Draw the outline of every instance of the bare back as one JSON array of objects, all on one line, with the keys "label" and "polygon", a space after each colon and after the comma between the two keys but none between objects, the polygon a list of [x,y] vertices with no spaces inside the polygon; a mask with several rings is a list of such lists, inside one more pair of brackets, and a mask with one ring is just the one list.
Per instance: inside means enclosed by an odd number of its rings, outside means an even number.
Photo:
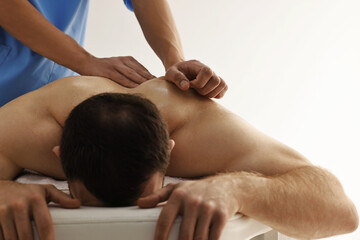
[{"label": "bare back", "polygon": [[[0,169],[0,179],[12,179],[24,168],[31,169],[55,178],[64,179],[65,177],[59,160],[51,150],[59,144],[64,123],[71,110],[82,101],[93,95],[104,92],[112,92],[138,94],[150,100],[157,106],[168,125],[170,136],[176,144],[171,156],[170,164],[167,174],[171,176],[188,177],[199,177],[225,171],[257,171],[266,174],[282,173],[297,164],[299,156],[296,152],[257,131],[239,117],[233,114],[211,100],[200,96],[192,91],[183,92],[163,79],[155,79],[148,81],[133,89],[125,88],[105,78],[93,77],[71,77],[58,80],[40,89],[22,96],[0,108],[0,164],[6,167]],[[289,156],[293,157],[294,161],[289,161]]]}]

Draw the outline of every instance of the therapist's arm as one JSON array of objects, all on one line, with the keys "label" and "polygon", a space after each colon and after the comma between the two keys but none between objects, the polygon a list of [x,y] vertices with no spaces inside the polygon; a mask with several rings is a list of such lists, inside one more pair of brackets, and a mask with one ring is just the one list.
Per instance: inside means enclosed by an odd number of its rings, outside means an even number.
[{"label": "therapist's arm", "polygon": [[0,0],[0,26],[21,42],[37,53],[52,60],[57,63],[75,71],[82,75],[93,75],[107,77],[127,87],[134,87],[143,82],[154,77],[139,63],[131,57],[97,58],[92,55],[83,48],[72,38],[58,29],[52,24],[35,8],[26,0]]},{"label": "therapist's arm", "polygon": [[150,46],[161,60],[166,70],[166,79],[176,84],[180,89],[185,90],[193,88],[200,94],[209,97],[221,98],[227,90],[227,86],[223,79],[218,76],[207,66],[197,60],[185,61],[183,50],[179,34],[176,27],[170,8],[166,0],[132,0],[132,2],[135,14],[140,24],[145,37]]}]

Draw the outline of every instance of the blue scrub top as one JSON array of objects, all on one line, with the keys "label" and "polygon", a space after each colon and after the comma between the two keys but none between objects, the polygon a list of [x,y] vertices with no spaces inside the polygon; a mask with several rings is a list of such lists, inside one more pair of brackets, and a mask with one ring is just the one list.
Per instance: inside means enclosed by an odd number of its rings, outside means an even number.
[{"label": "blue scrub top", "polygon": [[[0,107],[15,98],[26,93],[37,89],[57,79],[68,76],[75,75],[74,72],[36,53],[24,45],[0,27]],[[89,0],[28,0],[32,5],[55,26],[62,31],[70,36],[83,46],[89,5]],[[129,10],[132,10],[131,0],[123,0]]]}]

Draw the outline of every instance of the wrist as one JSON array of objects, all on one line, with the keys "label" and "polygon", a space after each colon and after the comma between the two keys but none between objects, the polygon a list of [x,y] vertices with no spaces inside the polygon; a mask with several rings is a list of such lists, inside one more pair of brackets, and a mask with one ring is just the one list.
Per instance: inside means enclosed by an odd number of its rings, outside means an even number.
[{"label": "wrist", "polygon": [[258,173],[240,172],[238,175],[238,180],[236,183],[238,191],[237,192],[237,198],[239,202],[239,212],[245,215],[248,215],[252,213],[254,209],[258,209],[263,206],[260,205],[264,203],[263,199],[259,198],[259,196],[263,196],[270,187],[269,184],[271,180]]},{"label": "wrist", "polygon": [[247,215],[251,212],[251,208],[257,208],[257,200],[259,195],[259,191],[265,191],[267,187],[266,187],[268,183],[268,179],[259,174],[255,173],[243,172],[235,172],[233,173],[228,173],[219,175],[228,183],[224,186],[229,185],[230,189],[229,189],[233,194],[233,198],[236,199],[236,204],[238,208],[238,212]]},{"label": "wrist", "polygon": [[97,58],[88,52],[84,49],[83,48],[84,51],[77,55],[76,59],[74,59],[74,66],[70,67],[72,70],[80,74],[81,75],[86,75],[90,76],[93,75],[92,72],[93,71],[96,64],[93,64],[96,62]]},{"label": "wrist", "polygon": [[164,65],[166,71],[172,66],[180,62],[186,61],[185,60],[185,59],[183,55],[184,54],[176,54],[174,55],[170,55],[163,61],[163,65]]}]

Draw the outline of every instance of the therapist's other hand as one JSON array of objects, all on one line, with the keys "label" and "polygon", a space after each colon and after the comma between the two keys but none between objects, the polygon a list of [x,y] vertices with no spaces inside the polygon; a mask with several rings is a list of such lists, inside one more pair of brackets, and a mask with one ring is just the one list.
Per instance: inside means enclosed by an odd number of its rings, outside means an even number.
[{"label": "therapist's other hand", "polygon": [[204,96],[211,98],[222,98],[225,94],[228,88],[228,87],[224,80],[220,77],[215,74],[209,67],[202,63],[196,60],[186,61],[180,62],[174,65],[167,69],[165,77],[168,81],[175,83],[181,90],[187,90],[191,88],[195,89],[198,93]]},{"label": "therapist's other hand", "polygon": [[86,63],[88,64],[83,64],[83,67],[77,72],[82,75],[95,76],[99,76],[108,78],[116,82],[125,87],[133,88],[146,81],[155,78],[147,69],[134,58],[131,56],[120,56],[122,57],[101,58],[91,57],[91,60]]},{"label": "therapist's other hand", "polygon": [[170,184],[158,191],[138,200],[139,207],[144,208],[154,207],[159,203],[168,200],[161,212],[158,219],[155,232],[155,240],[163,240],[167,239],[172,225],[178,215],[182,215],[182,220],[179,235],[179,239],[208,239],[212,240],[219,239],[222,231],[228,219],[232,217],[239,209],[237,200],[232,195],[233,191],[227,187],[227,184],[223,184],[221,179],[214,177],[195,181],[186,181],[176,184]]},{"label": "therapist's other hand", "polygon": [[27,184],[23,184],[11,181],[0,181],[0,239],[33,239],[34,234],[32,228],[31,219],[34,220],[39,237],[42,240],[54,240],[54,232],[51,217],[46,203],[52,201],[65,208],[76,208],[80,207],[80,201],[71,197],[57,189],[52,185]]}]

